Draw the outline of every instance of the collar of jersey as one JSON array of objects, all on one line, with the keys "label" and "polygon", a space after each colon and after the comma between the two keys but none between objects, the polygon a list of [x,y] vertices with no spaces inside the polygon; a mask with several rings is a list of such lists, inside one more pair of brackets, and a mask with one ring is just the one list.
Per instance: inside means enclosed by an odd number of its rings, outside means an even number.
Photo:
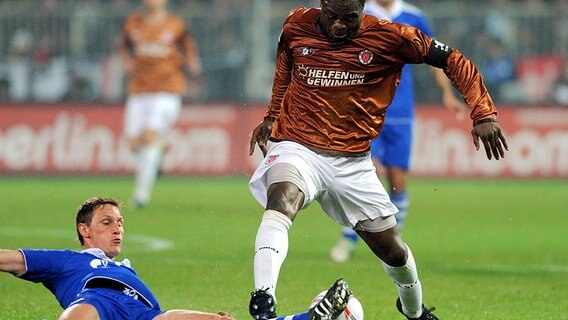
[{"label": "collar of jersey", "polygon": [[131,262],[127,259],[125,259],[121,262],[116,262],[107,256],[105,254],[103,250],[99,248],[88,248],[90,249],[85,249],[80,252],[83,253],[87,253],[93,255],[98,258],[102,260],[105,260],[113,262],[117,264],[118,265],[123,265],[127,267],[131,267]]}]

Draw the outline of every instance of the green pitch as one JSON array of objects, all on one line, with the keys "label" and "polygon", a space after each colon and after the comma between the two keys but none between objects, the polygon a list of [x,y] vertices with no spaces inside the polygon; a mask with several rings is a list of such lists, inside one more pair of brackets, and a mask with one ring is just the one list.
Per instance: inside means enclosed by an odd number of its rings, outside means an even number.
[{"label": "green pitch", "polygon": [[[442,319],[476,320],[485,319],[568,319],[568,181],[522,180],[412,180],[410,188],[412,202],[410,217],[404,231],[404,238],[412,248],[418,264],[426,305],[437,307],[437,315]],[[212,311],[227,310],[239,319],[249,319],[247,309],[250,292],[253,288],[252,264],[254,238],[263,209],[249,195],[246,178],[209,179],[188,177],[159,179],[150,207],[137,211],[124,207],[126,234],[122,258],[128,257],[141,276],[153,290],[164,308],[180,308]],[[380,264],[363,245],[359,247],[353,260],[346,264],[335,264],[327,257],[341,230],[315,205],[300,213],[290,232],[290,248],[278,285],[278,312],[283,315],[306,309],[312,297],[326,288],[338,277],[344,277],[363,304],[367,320],[385,320],[402,319],[394,305],[396,295],[394,286],[384,273]],[[74,215],[77,205],[86,198],[97,195],[114,197],[127,203],[132,186],[131,177],[99,178],[58,178],[0,177],[0,248],[36,247],[77,249],[74,229]],[[50,293],[40,285],[15,279],[10,274],[0,274],[0,319],[55,319],[61,310]]]}]

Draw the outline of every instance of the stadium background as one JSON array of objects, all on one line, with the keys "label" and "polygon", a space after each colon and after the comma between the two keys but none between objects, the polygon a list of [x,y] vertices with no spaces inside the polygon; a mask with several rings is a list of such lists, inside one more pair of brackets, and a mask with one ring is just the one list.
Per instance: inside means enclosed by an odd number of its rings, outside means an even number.
[{"label": "stadium background", "polygon": [[[511,149],[504,160],[491,163],[471,146],[470,121],[455,119],[441,107],[428,70],[421,66],[416,68],[419,106],[411,191],[414,206],[405,234],[419,262],[428,304],[434,303],[447,319],[568,319],[568,239],[565,232],[568,180],[568,1],[520,0],[468,1],[408,0],[426,10],[440,40],[461,50],[478,65],[500,108],[500,118]],[[260,158],[247,156],[248,134],[263,114],[273,76],[275,45],[282,21],[290,9],[299,5],[317,5],[318,1],[272,0],[170,0],[170,9],[185,18],[198,41],[206,75],[205,91],[188,93],[180,121],[168,139],[170,145],[164,165],[166,175],[157,182],[153,203],[141,212],[125,207],[129,236],[124,251],[165,307],[231,311],[240,319],[247,319],[246,305],[252,284],[252,246],[261,211],[246,189],[246,179]],[[109,195],[128,202],[132,185],[132,160],[121,133],[124,80],[115,48],[123,17],[140,3],[133,0],[0,0],[0,248],[36,247],[77,248],[70,214],[81,200],[94,194]],[[312,205],[292,228],[290,252],[279,283],[279,309],[285,312],[301,310],[311,298],[340,275],[346,277],[363,302],[369,320],[398,319],[392,303],[394,290],[369,252],[360,248],[355,259],[347,265],[335,265],[326,258],[339,230]],[[0,319],[53,319],[61,311],[44,288],[0,274]]]},{"label": "stadium background", "polygon": [[[133,168],[120,133],[125,81],[116,50],[117,40],[125,15],[139,5],[139,1],[117,0],[0,0],[0,83],[0,172],[125,173]],[[469,121],[454,121],[440,106],[439,92],[431,88],[432,78],[425,66],[415,68],[419,114],[413,173],[419,176],[475,176],[568,177],[568,115],[568,1],[525,1],[499,0],[492,1],[423,1],[418,3],[430,17],[439,39],[461,50],[478,65],[501,111],[500,117],[512,146],[511,154],[499,164],[488,164],[475,153],[467,136]],[[300,5],[317,5],[319,1],[237,0],[183,1],[170,0],[170,9],[186,20],[198,42],[206,76],[206,84],[202,92],[188,92],[183,117],[171,142],[181,135],[186,143],[172,143],[164,168],[171,174],[207,175],[248,174],[256,164],[246,157],[246,136],[259,118],[270,93],[274,67],[275,46],[282,21],[291,8]],[[60,145],[72,155],[73,138],[78,131],[96,136],[90,146],[75,142],[86,154],[60,165],[54,157]],[[113,150],[104,160],[100,150]]]}]

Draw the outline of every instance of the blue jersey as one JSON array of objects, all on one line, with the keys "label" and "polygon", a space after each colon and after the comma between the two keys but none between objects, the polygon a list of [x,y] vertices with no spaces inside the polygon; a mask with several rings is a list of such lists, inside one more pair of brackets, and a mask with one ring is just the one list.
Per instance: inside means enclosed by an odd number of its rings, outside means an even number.
[{"label": "blue jersey", "polygon": [[[395,0],[392,5],[392,8],[388,11],[373,1],[368,1],[365,5],[364,12],[382,19],[415,27],[419,29],[428,36],[432,37],[433,33],[427,18],[420,9],[401,0]],[[393,100],[386,113],[386,124],[410,123],[414,116],[414,109],[415,105],[412,69],[411,65],[406,65],[403,69],[400,82],[397,88]]]},{"label": "blue jersey", "polygon": [[67,250],[42,250],[22,249],[26,265],[26,273],[20,277],[29,281],[41,283],[54,294],[59,303],[64,309],[77,300],[82,293],[89,290],[87,283],[91,284],[97,282],[110,280],[114,283],[124,284],[129,290],[120,291],[125,295],[141,301],[153,310],[161,309],[157,300],[150,290],[140,279],[130,265],[129,261],[116,262],[105,256],[101,249],[90,249],[79,252]]}]

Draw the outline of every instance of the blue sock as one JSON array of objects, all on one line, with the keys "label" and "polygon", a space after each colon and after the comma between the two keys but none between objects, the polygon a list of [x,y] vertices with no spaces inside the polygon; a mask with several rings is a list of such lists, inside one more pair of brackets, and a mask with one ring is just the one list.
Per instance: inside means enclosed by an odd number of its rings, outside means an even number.
[{"label": "blue sock", "polygon": [[308,312],[304,312],[299,314],[286,316],[282,316],[275,319],[273,320],[309,320]]},{"label": "blue sock", "polygon": [[359,241],[359,237],[357,233],[353,230],[349,228],[345,227],[343,229],[343,237],[350,240],[354,242],[358,242]]},{"label": "blue sock", "polygon": [[399,211],[395,216],[397,221],[398,227],[401,230],[403,226],[408,214],[409,204],[409,197],[407,192],[403,192],[401,193],[395,194],[391,194],[390,196],[391,200],[396,207],[397,207]]}]

